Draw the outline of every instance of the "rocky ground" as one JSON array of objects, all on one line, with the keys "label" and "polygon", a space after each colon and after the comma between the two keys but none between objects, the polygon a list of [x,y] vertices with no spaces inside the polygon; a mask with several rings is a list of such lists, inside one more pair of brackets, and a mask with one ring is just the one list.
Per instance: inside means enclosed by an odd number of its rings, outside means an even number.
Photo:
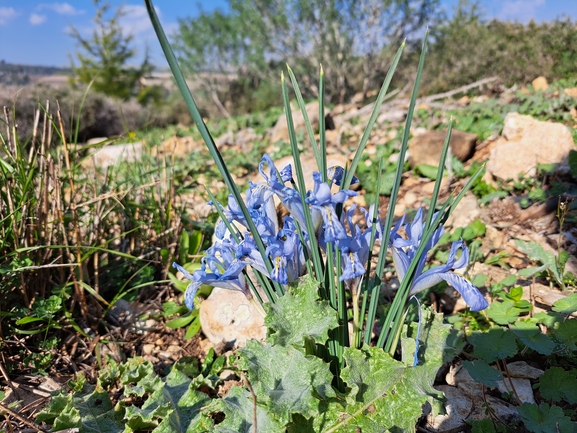
[{"label": "rocky ground", "polygon": [[[201,306],[202,334],[184,342],[184,329],[169,329],[160,319],[162,293],[143,303],[118,302],[107,318],[110,333],[90,340],[73,333],[59,350],[56,374],[50,377],[24,376],[9,380],[5,371],[1,372],[9,384],[12,401],[21,400],[18,409],[9,409],[6,416],[20,419],[24,426],[44,404],[50,392],[63,386],[73,372],[83,371],[89,379],[95,379],[99,366],[107,354],[120,361],[133,356],[143,356],[155,364],[159,372],[183,356],[204,357],[211,346],[220,352],[232,349],[248,338],[263,337],[262,319],[242,297],[237,299],[228,292],[216,290]],[[577,275],[577,229],[572,215],[561,226],[557,217],[559,199],[554,196],[523,208],[523,196],[499,196],[482,204],[473,193],[467,193],[446,225],[449,230],[467,226],[478,219],[487,227],[480,248],[485,263],[477,262],[468,270],[470,279],[479,274],[488,275],[488,283],[495,282],[534,264],[518,247],[517,240],[536,242],[556,255],[559,248],[571,253],[566,270]],[[562,179],[572,186],[560,201],[570,206],[577,190],[568,165],[568,153],[576,148],[568,127],[559,123],[541,121],[529,116],[509,112],[505,119],[501,134],[481,140],[474,134],[454,130],[450,145],[452,154],[467,167],[475,161],[487,161],[485,182],[498,188],[506,181],[521,173],[528,178],[534,178],[539,164],[560,164],[543,182],[546,190],[554,179]],[[439,373],[439,387],[450,400],[449,417],[429,419],[422,431],[458,432],[465,417],[485,416],[481,407],[484,394],[463,368],[456,364]],[[373,107],[353,103],[335,107],[326,113],[328,165],[345,166],[349,163]],[[367,155],[374,156],[383,142],[400,141],[399,130],[405,119],[408,102],[400,97],[384,104],[365,151]],[[215,139],[219,147],[244,152],[255,140],[270,139],[269,151],[273,154],[287,145],[288,135],[284,119],[280,118],[276,126],[263,136],[250,129],[231,132]],[[416,127],[412,131],[408,160],[412,168],[423,164],[436,165],[446,132]],[[420,207],[426,207],[434,185],[433,181],[410,172],[405,174],[395,212],[397,216]],[[535,306],[534,312],[550,309],[553,303],[570,292],[562,292],[545,280],[519,278],[518,283],[526,288],[523,296]],[[521,401],[535,402],[530,384],[543,372],[537,367],[520,361],[508,366]],[[204,145],[191,137],[173,137],[164,141],[155,151],[185,157],[204,150]],[[138,159],[145,146],[106,146],[90,163],[103,166],[114,163],[120,158]],[[467,97],[437,99],[429,97],[419,101],[419,109],[434,111],[438,108],[465,107],[473,101]],[[439,310],[452,314],[466,308],[450,287],[446,294],[432,300]],[[191,219],[202,219],[209,211],[201,194],[192,193],[186,197]],[[450,174],[442,182],[441,199],[460,189],[467,180]],[[517,413],[497,396],[489,396],[499,416],[505,418]],[[304,151],[302,161],[306,179],[316,168],[312,152]],[[312,103],[306,106],[311,122],[318,130],[319,118],[318,104]],[[236,179],[240,185],[260,180],[258,173],[248,173]],[[304,132],[304,122],[300,112],[294,112],[295,126]],[[367,206],[362,194],[346,203]],[[383,212],[389,207],[388,198],[382,198],[379,204]],[[291,161],[290,156],[276,161],[278,168]],[[505,88],[498,97],[504,100],[510,97]],[[394,164],[396,154],[391,154],[388,161]],[[569,93],[577,93],[577,89],[565,89]],[[361,164],[373,164],[371,158]],[[502,384],[505,393],[509,384]],[[487,98],[480,95],[479,102]],[[8,407],[9,399],[2,404]]]}]

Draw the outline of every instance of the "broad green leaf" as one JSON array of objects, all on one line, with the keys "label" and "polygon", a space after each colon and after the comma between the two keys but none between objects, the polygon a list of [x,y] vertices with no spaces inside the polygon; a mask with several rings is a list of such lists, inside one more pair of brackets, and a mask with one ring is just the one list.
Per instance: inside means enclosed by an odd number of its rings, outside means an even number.
[{"label": "broad green leaf", "polygon": [[[201,414],[200,409],[210,402],[208,395],[192,388],[190,378],[180,371],[173,369],[165,379],[160,381],[141,407],[131,406],[126,408],[125,418],[127,426],[136,431],[140,429],[150,429],[154,428],[153,432],[179,432],[194,433],[199,431],[199,425],[206,425],[207,421]],[[144,378],[141,382],[148,379]]]},{"label": "broad green leaf", "polygon": [[546,403],[542,403],[538,406],[530,403],[524,403],[517,409],[527,429],[533,433],[575,433],[575,424],[571,421],[569,417],[565,416],[563,410],[559,407],[554,405],[550,406]]},{"label": "broad green leaf", "polygon": [[566,345],[568,349],[573,351],[577,350],[577,319],[569,319],[558,324],[553,335],[555,339],[559,340],[561,344]]},{"label": "broad green leaf", "polygon": [[564,298],[557,301],[553,304],[552,310],[559,313],[564,314],[570,314],[577,311],[577,293],[574,293]]},{"label": "broad green leaf", "polygon": [[536,324],[529,321],[521,320],[510,327],[512,331],[523,344],[543,355],[548,355],[552,353],[555,348],[555,342],[547,335],[542,333],[540,328]]},{"label": "broad green leaf", "polygon": [[265,324],[269,329],[267,340],[270,344],[283,346],[296,345],[302,346],[304,336],[314,339],[316,343],[322,344],[328,339],[328,330],[338,326],[337,314],[327,301],[320,301],[318,294],[318,282],[307,276],[301,280],[298,286],[291,288],[276,304],[266,303],[267,313],[265,320]]},{"label": "broad green leaf", "polygon": [[523,293],[523,288],[519,286],[517,287],[513,287],[509,290],[508,297],[510,299],[514,301],[520,301],[522,297]]},{"label": "broad green leaf", "polygon": [[559,402],[565,401],[571,404],[577,404],[577,370],[572,370],[566,371],[559,367],[550,367],[540,378],[540,391],[543,398],[550,401]]},{"label": "broad green leaf", "polygon": [[474,355],[480,358],[490,364],[499,359],[508,358],[514,356],[517,352],[517,346],[516,339],[512,332],[499,327],[495,327],[486,332],[474,332],[469,338],[470,343],[475,347]]},{"label": "broad green leaf", "polygon": [[411,431],[422,412],[422,405],[431,397],[437,397],[438,393],[428,395],[428,388],[432,389],[429,368],[424,366],[408,367],[392,358],[380,348],[365,346],[361,349],[346,348],[344,354],[346,366],[342,371],[341,376],[351,390],[347,397],[346,414],[342,414],[335,425],[330,426],[339,432],[351,432],[360,431],[364,432],[405,431]]},{"label": "broad green leaf", "polygon": [[436,180],[438,169],[438,167],[436,166],[431,165],[427,164],[418,164],[414,169],[415,171],[424,177],[434,180]]},{"label": "broad green leaf", "polygon": [[524,278],[529,278],[535,275],[548,269],[547,265],[543,265],[541,266],[528,267],[518,271],[518,275]]},{"label": "broad green leaf", "polygon": [[239,351],[240,357],[237,365],[248,372],[248,378],[258,398],[259,404],[264,405],[274,414],[282,425],[286,425],[291,419],[292,414],[299,413],[308,418],[318,413],[321,402],[336,395],[331,386],[333,376],[328,365],[318,358],[304,355],[295,348],[265,345],[250,339],[245,347]]},{"label": "broad green leaf", "polygon": [[500,325],[504,325],[516,322],[519,318],[519,316],[522,312],[522,310],[516,307],[513,301],[507,300],[501,302],[493,302],[486,311],[487,316],[496,323]]},{"label": "broad green leaf", "polygon": [[563,315],[551,312],[539,312],[541,313],[534,314],[531,320],[535,322],[535,323],[539,323],[544,324],[548,328],[554,328],[556,324],[564,321],[564,317]]},{"label": "broad green leaf", "polygon": [[486,225],[479,219],[477,219],[465,227],[462,233],[462,238],[465,240],[472,240],[477,237],[481,237],[485,235],[486,229]]},{"label": "broad green leaf", "polygon": [[496,433],[495,427],[492,420],[490,418],[486,418],[481,420],[476,421],[472,421],[472,433]]},{"label": "broad green leaf", "polygon": [[[225,420],[214,427],[214,432],[221,433],[252,433],[256,431],[260,433],[277,433],[283,431],[282,426],[274,417],[274,413],[269,412],[261,406],[256,405],[250,392],[238,386],[234,386],[230,390],[227,396],[221,399],[215,400],[207,407],[207,412],[212,413],[219,412],[223,412],[225,416]],[[254,417],[256,409],[256,424]]]},{"label": "broad green leaf", "polygon": [[123,413],[123,409],[113,407],[108,393],[97,384],[96,386],[86,385],[81,391],[68,395],[60,394],[52,399],[49,405],[36,418],[37,422],[47,422],[52,424],[55,431],[78,427],[81,433],[103,432],[110,433],[122,432],[124,428],[122,421]]},{"label": "broad green leaf", "polygon": [[501,373],[496,369],[490,366],[482,360],[476,360],[471,362],[467,361],[463,361],[463,366],[475,381],[483,384],[489,387],[497,387],[499,381],[503,380]]}]

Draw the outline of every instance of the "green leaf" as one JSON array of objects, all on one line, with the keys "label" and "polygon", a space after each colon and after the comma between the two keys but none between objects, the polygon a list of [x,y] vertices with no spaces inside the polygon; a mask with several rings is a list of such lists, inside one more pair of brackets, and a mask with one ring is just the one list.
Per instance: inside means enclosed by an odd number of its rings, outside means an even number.
[{"label": "green leaf", "polygon": [[52,422],[54,431],[72,428],[79,427],[81,432],[85,433],[98,432],[104,432],[111,433],[124,431],[124,426],[122,422],[123,410],[118,407],[114,408],[107,392],[97,382],[97,386],[86,385],[81,391],[68,395],[60,394],[54,397],[49,404],[36,418],[37,422]]},{"label": "green leaf", "polygon": [[536,274],[540,273],[548,269],[547,265],[544,265],[540,266],[528,267],[518,271],[518,275],[524,278],[529,278]]},{"label": "green leaf", "polygon": [[481,237],[485,235],[486,230],[486,226],[480,219],[476,219],[466,227],[464,229],[462,234],[462,238],[466,240],[472,240],[477,237]]},{"label": "green leaf", "polygon": [[570,314],[577,311],[577,293],[572,293],[574,294],[569,295],[564,298],[557,301],[553,304],[552,310],[559,313],[564,314]]},{"label": "green leaf", "polygon": [[471,376],[475,381],[483,384],[489,387],[497,387],[499,381],[503,380],[501,373],[496,369],[490,366],[482,360],[476,360],[472,362],[466,361],[463,362],[463,367],[468,371]]},{"label": "green leaf", "polygon": [[570,150],[568,159],[570,171],[573,178],[577,180],[577,151],[573,150]]},{"label": "green leaf", "polygon": [[562,344],[566,345],[568,349],[573,351],[577,350],[577,319],[569,319],[558,324],[554,334],[553,334],[555,338],[559,340]]},{"label": "green leaf", "polygon": [[438,167],[427,164],[420,164],[414,167],[415,172],[423,176],[424,177],[434,180],[436,180],[438,169]]},{"label": "green leaf", "polygon": [[499,359],[508,358],[514,356],[517,352],[517,346],[515,337],[512,332],[504,330],[503,328],[495,327],[484,333],[480,332],[476,332],[471,335],[469,339],[470,343],[475,347],[474,354],[486,362],[490,364]]},{"label": "green leaf", "polygon": [[509,292],[507,296],[510,300],[515,301],[520,301],[522,297],[523,293],[523,288],[519,286],[517,287],[512,287]]},{"label": "green leaf", "polygon": [[[233,386],[230,390],[227,396],[222,399],[214,400],[212,404],[207,407],[207,413],[224,412],[225,418],[223,422],[214,427],[214,431],[218,433],[253,433],[257,431],[260,433],[277,433],[283,431],[283,425],[278,422],[271,413],[266,411],[263,407],[255,404],[249,391],[237,386]],[[254,417],[256,409],[256,429]]]},{"label": "green leaf", "polygon": [[265,345],[250,339],[245,347],[239,351],[240,357],[237,365],[248,372],[248,378],[258,398],[259,404],[265,405],[277,418],[284,426],[289,423],[292,414],[299,413],[306,417],[318,414],[320,402],[336,395],[331,386],[333,376],[328,365],[318,358],[304,355],[295,348]]},{"label": "green leaf", "polygon": [[549,433],[553,432],[564,433],[575,433],[575,426],[569,417],[565,416],[562,409],[557,406],[550,406],[546,403],[542,403],[538,406],[530,403],[524,403],[517,409],[527,429],[533,433]]},{"label": "green leaf", "polygon": [[296,345],[303,345],[303,338],[311,338],[321,345],[328,339],[328,330],[338,326],[337,314],[327,301],[320,301],[318,294],[318,283],[309,276],[305,276],[300,282],[298,286],[292,288],[274,304],[268,303],[264,305],[267,310],[265,324],[269,329],[267,340],[270,344],[283,346]]},{"label": "green leaf", "polygon": [[566,401],[571,404],[577,404],[577,370],[573,370],[565,371],[564,369],[557,367],[550,367],[540,378],[540,391],[543,398],[551,401],[558,402]]},{"label": "green leaf", "polygon": [[472,421],[471,426],[472,424],[472,433],[496,433],[496,431],[493,422],[490,418],[484,418],[486,419]]},{"label": "green leaf", "polygon": [[560,314],[549,312],[539,312],[541,313],[534,314],[532,318],[531,318],[535,323],[539,323],[544,324],[548,328],[554,328],[558,324],[564,321],[565,317]]},{"label": "green leaf", "polygon": [[[188,325],[189,324],[198,317],[198,309],[193,311],[189,313],[191,314],[187,314],[176,319],[166,322],[165,324],[167,327],[175,329],[176,328],[180,328]],[[196,312],[196,314],[192,313]]]},{"label": "green leaf", "polygon": [[189,246],[189,235],[187,231],[183,230],[181,233],[179,240],[179,263],[182,264],[189,262],[188,258]]},{"label": "green leaf", "polygon": [[487,316],[492,320],[498,324],[503,325],[516,322],[522,312],[522,310],[516,307],[513,301],[506,300],[502,302],[493,302],[486,311]]},{"label": "green leaf", "polygon": [[432,388],[429,366],[406,367],[403,363],[395,360],[382,350],[374,347],[365,346],[361,349],[345,348],[344,357],[347,365],[342,371],[341,376],[351,390],[347,397],[346,415],[342,413],[338,419],[338,423],[331,427],[347,426],[341,431],[352,432],[356,431],[373,432],[392,430],[411,431],[422,412],[422,405],[432,396],[437,395]]},{"label": "green leaf", "polygon": [[521,320],[510,327],[512,331],[523,344],[543,355],[548,355],[552,353],[555,348],[555,343],[547,334],[543,334],[537,324],[530,321]]},{"label": "green leaf", "polygon": [[[172,369],[168,376],[163,381],[156,377],[154,390],[141,406],[127,406],[125,415],[126,425],[135,431],[154,428],[153,432],[179,432],[194,433],[200,431],[209,431],[210,423],[209,419],[202,416],[200,410],[210,402],[210,397],[206,394],[196,390],[191,387],[192,380],[184,373],[176,369]],[[144,378],[137,384],[145,389],[152,381],[148,378]],[[147,382],[141,385],[143,381]]]}]

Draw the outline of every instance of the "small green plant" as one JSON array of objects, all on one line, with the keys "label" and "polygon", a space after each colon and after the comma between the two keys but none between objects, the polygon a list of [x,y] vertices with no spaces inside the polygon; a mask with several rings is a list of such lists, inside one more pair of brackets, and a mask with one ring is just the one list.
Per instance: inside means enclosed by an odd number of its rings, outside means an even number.
[{"label": "small green plant", "polygon": [[[173,329],[187,327],[185,335],[185,340],[189,339],[196,335],[200,330],[200,322],[198,310],[190,310],[180,302],[176,303],[171,301],[163,304],[163,312],[166,319],[171,319],[166,322],[166,326]],[[200,231],[195,231],[191,233],[183,229],[179,241],[179,250],[178,261],[183,264],[184,269],[191,273],[201,269],[200,259],[203,240],[203,233]],[[183,293],[185,292],[190,282],[179,280],[175,275],[175,271],[173,270],[168,272],[168,277],[176,289]],[[168,255],[168,250],[164,251],[165,266],[173,262]],[[207,297],[210,292],[210,287],[205,288],[209,290],[202,291]],[[178,316],[174,318],[171,317]]]}]

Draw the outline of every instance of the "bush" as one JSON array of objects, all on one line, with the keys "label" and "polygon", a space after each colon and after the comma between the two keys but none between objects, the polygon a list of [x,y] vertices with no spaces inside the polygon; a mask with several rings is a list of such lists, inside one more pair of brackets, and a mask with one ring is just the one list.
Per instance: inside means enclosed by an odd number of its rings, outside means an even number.
[{"label": "bush", "polygon": [[525,24],[493,20],[489,22],[484,22],[475,5],[463,1],[453,19],[434,33],[435,42],[432,44],[424,75],[424,89],[426,93],[435,93],[444,91],[491,76],[499,76],[505,85],[530,83],[537,76],[546,76],[549,80],[566,79],[577,76],[577,23],[568,18],[561,19],[551,22]]},{"label": "bush", "polygon": [[[78,142],[84,142],[93,137],[113,137],[144,128],[151,127],[162,127],[181,121],[182,104],[171,100],[163,105],[153,104],[144,107],[134,100],[123,101],[94,92],[89,92],[86,96],[79,121]],[[66,139],[73,142],[74,130],[84,95],[84,90],[68,88],[54,88],[42,85],[23,88],[9,87],[0,88],[0,107],[15,108],[18,121],[18,129],[20,140],[27,141],[32,135],[35,113],[38,107],[38,102],[45,106],[47,100],[51,101],[51,112],[54,116],[57,100],[61,110]]]}]

